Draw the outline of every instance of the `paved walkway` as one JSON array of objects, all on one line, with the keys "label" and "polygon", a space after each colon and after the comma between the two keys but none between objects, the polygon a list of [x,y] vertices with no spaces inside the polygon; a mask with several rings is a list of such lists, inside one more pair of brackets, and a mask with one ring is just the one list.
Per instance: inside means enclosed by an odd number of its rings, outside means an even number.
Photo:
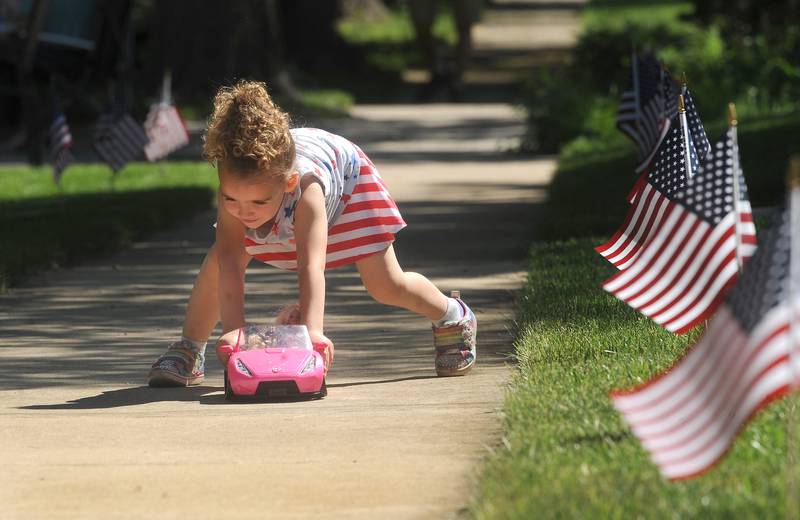
[{"label": "paved walkway", "polygon": [[[469,499],[479,461],[497,441],[504,387],[510,372],[507,355],[513,348],[508,330],[513,294],[522,281],[525,254],[538,206],[553,170],[552,160],[521,158],[504,152],[523,131],[522,115],[506,104],[355,107],[353,119],[336,123],[334,129],[358,141],[379,167],[410,226],[398,235],[396,250],[403,266],[429,275],[443,290],[458,289],[475,310],[480,324],[478,368],[465,378],[435,378],[429,325],[423,319],[373,302],[364,291],[353,268],[328,272],[327,331],[338,347],[327,398],[317,401],[228,404],[222,394],[222,369],[211,355],[204,385],[188,389],[151,389],[145,386],[146,368],[179,331],[185,302],[196,270],[212,239],[213,214],[201,214],[177,229],[166,231],[118,255],[72,269],[48,273],[0,298],[0,516],[10,519],[53,518],[453,518]],[[249,320],[267,319],[281,305],[297,298],[293,274],[255,265],[248,271],[247,306]]]}]

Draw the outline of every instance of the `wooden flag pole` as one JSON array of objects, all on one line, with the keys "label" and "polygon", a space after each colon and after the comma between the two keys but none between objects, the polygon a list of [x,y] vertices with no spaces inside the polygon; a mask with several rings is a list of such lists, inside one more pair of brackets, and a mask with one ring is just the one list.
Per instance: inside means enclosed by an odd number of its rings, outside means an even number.
[{"label": "wooden flag pole", "polygon": [[678,96],[678,108],[681,126],[682,126],[682,135],[684,143],[684,150],[686,166],[686,173],[687,181],[691,182],[693,175],[691,161],[689,137],[689,130],[685,112],[686,112],[684,98],[682,94]]},{"label": "wooden flag pole", "polygon": [[739,160],[738,137],[738,119],[735,105],[732,101],[728,106],[729,135],[732,141],[732,176],[731,180],[733,188],[733,204],[735,219],[734,229],[735,231],[735,243],[737,264],[740,274],[743,268],[742,239],[740,221],[740,177],[741,173]]},{"label": "wooden flag pole", "polygon": [[799,518],[798,501],[797,449],[796,398],[796,390],[798,389],[797,352],[798,339],[800,332],[797,321],[797,310],[796,300],[800,292],[800,242],[797,238],[800,234],[800,155],[795,155],[790,160],[788,179],[790,214],[790,249],[788,293],[789,331],[788,359],[789,363],[789,388],[787,418],[787,458],[786,519],[795,519]]}]

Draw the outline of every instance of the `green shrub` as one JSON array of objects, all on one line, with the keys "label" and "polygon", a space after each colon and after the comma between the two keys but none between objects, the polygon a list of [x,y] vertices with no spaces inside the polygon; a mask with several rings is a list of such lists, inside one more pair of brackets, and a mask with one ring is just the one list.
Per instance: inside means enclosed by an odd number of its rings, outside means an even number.
[{"label": "green shrub", "polygon": [[159,189],[110,193],[86,193],[61,197],[29,198],[21,200],[0,202],[0,222],[3,232],[0,236],[0,292],[20,282],[24,277],[47,268],[72,265],[77,262],[115,251],[153,232],[168,226],[198,211],[210,208],[213,197],[209,188],[167,188]]},{"label": "green shrub", "polygon": [[568,64],[556,72],[540,71],[527,89],[528,137],[523,146],[529,150],[553,154],[568,141],[579,136],[614,141],[616,108],[622,89],[626,88],[630,72],[630,60],[633,44],[640,50],[653,49],[677,81],[685,74],[703,122],[711,126],[726,121],[726,105],[733,100],[741,113],[749,116],[788,113],[800,108],[800,62],[791,58],[800,55],[800,28],[790,26],[780,44],[770,44],[765,36],[746,37],[739,41],[726,41],[718,25],[702,27],[682,18],[691,13],[692,6],[685,3],[663,3],[595,1],[587,9],[584,28]]},{"label": "green shrub", "polygon": [[545,70],[539,76],[526,90],[526,100],[528,124],[528,132],[523,146],[526,150],[548,153],[556,152],[561,144],[584,131],[584,120],[594,101],[593,96],[577,81],[566,81],[550,70]]}]

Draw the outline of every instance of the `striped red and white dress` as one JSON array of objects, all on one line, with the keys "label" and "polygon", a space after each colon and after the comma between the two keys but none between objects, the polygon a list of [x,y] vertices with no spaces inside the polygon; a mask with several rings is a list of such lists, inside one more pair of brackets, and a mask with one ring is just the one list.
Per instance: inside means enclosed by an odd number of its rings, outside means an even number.
[{"label": "striped red and white dress", "polygon": [[[396,233],[406,225],[382,178],[373,164],[360,148],[343,137],[319,129],[300,128],[291,130],[297,150],[297,170],[301,176],[312,175],[319,180],[324,192],[328,227],[326,258],[326,270],[347,265],[387,248],[393,243]],[[289,270],[297,270],[297,258],[294,231],[294,211],[301,195],[299,184],[294,192],[285,194],[282,205],[269,232],[265,234],[257,230],[246,230],[245,250],[256,259],[279,268]]]}]

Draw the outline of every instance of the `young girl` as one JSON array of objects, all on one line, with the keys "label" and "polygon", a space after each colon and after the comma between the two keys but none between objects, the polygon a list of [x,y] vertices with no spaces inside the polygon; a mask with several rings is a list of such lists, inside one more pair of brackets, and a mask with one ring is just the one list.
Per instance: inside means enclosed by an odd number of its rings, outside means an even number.
[{"label": "young girl", "polygon": [[242,80],[234,86],[220,89],[215,97],[213,114],[204,138],[204,154],[217,167],[220,184],[215,242],[205,257],[191,293],[181,336],[152,366],[149,376],[150,386],[179,386],[200,384],[203,380],[206,341],[221,319],[223,334],[244,326],[244,275],[251,257],[282,269],[297,271],[299,294],[299,322],[307,326],[313,342],[334,346],[324,334],[325,270],[354,263],[369,294],[379,302],[408,309],[433,321],[436,373],[441,376],[464,375],[476,364],[476,318],[460,298],[447,298],[423,275],[402,271],[393,251],[394,235],[406,225],[375,166],[357,146],[342,137],[321,130],[306,128],[289,129],[289,116],[273,103],[263,83]]}]

